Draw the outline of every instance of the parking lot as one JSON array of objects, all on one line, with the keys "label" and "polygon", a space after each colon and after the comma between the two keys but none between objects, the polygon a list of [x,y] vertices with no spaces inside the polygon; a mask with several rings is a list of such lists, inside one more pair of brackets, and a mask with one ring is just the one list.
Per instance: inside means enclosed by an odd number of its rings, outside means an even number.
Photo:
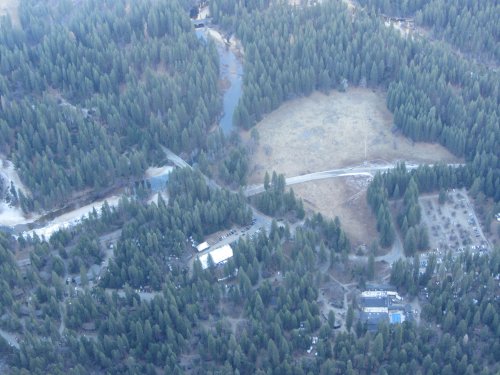
[{"label": "parking lot", "polygon": [[[272,221],[271,218],[254,209],[252,221],[249,225],[242,227],[235,226],[230,229],[228,229],[214,233],[204,239],[211,246],[208,250],[200,252],[200,255],[207,251],[209,251],[223,246],[238,241],[240,237],[247,238],[252,238],[264,230],[269,233]],[[194,241],[190,241],[194,248],[198,243]],[[195,253],[196,249],[194,249]]]},{"label": "parking lot", "polygon": [[433,195],[423,196],[419,198],[422,216],[422,223],[427,226],[429,234],[430,246],[431,250],[438,253],[446,253],[449,249],[453,252],[461,252],[467,249],[473,252],[482,252],[488,250],[489,246],[475,213],[465,190],[461,189],[448,191],[446,201],[440,205],[438,195]]}]

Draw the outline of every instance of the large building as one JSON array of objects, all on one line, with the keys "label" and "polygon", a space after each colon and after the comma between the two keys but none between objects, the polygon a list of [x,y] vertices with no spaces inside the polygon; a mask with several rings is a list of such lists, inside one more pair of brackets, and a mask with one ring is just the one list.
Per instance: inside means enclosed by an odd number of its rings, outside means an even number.
[{"label": "large building", "polygon": [[361,293],[361,309],[362,311],[360,317],[363,322],[366,322],[368,329],[372,331],[377,330],[379,324],[384,321],[393,324],[398,324],[404,322],[406,319],[406,309],[402,304],[403,300],[396,291],[376,290],[373,291],[366,291]]},{"label": "large building", "polygon": [[220,247],[198,257],[200,261],[203,269],[207,269],[209,266],[209,257],[211,257],[214,265],[220,265],[226,263],[229,258],[233,257],[233,251],[230,245],[225,245]]}]

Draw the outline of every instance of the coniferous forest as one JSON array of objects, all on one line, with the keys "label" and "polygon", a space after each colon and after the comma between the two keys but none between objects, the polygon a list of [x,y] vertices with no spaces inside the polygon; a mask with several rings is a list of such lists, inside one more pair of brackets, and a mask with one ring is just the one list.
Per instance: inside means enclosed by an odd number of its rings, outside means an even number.
[{"label": "coniferous forest", "polygon": [[71,198],[74,193],[89,188],[102,189],[142,175],[147,166],[164,158],[161,144],[177,151],[188,151],[198,148],[206,148],[206,131],[219,113],[219,96],[217,90],[218,67],[215,46],[200,42],[194,34],[184,9],[177,1],[143,1],[130,3],[125,1],[85,1],[76,5],[71,1],[50,1],[22,0],[18,9],[23,31],[16,28],[7,20],[1,22],[0,45],[0,151],[13,159],[22,179],[33,193],[31,208],[49,208]]},{"label": "coniferous forest", "polygon": [[[243,91],[233,117],[235,125],[247,130],[286,101],[318,91],[345,90],[352,86],[381,90],[394,117],[394,129],[414,141],[437,142],[463,161],[460,165],[424,165],[409,169],[405,163],[373,176],[366,188],[367,203],[375,217],[378,236],[365,254],[355,247],[339,217],[329,218],[306,208],[280,172],[266,172],[260,193],[250,196],[245,189],[252,166],[249,159],[252,152],[236,132],[226,138],[216,126],[222,110],[219,54],[214,41],[198,37],[189,15],[198,11],[195,0],[19,0],[19,26],[6,16],[0,18],[0,154],[11,160],[31,195],[3,185],[27,212],[54,209],[90,191],[108,191],[131,184],[137,189],[114,206],[106,203],[73,226],[60,229],[49,237],[0,230],[0,374],[226,374],[291,375],[368,374],[499,374],[500,368],[500,250],[497,246],[483,252],[446,252],[441,258],[431,255],[422,263],[420,255],[430,247],[428,229],[423,222],[419,195],[434,193],[444,197],[449,189],[466,189],[500,210],[500,75],[491,65],[499,62],[499,7],[496,1],[434,0],[407,1],[358,0],[353,11],[341,1],[299,1],[299,6],[272,0],[209,0],[210,20],[228,45],[231,35],[241,41],[244,61]],[[373,330],[361,319],[359,290],[367,290],[381,266],[378,246],[389,249],[401,236],[401,257],[387,265],[384,282],[411,302],[421,315],[396,325],[383,320]],[[155,195],[143,180],[147,167],[166,164],[165,147],[189,160],[191,166],[172,168],[165,189]],[[383,16],[410,17],[430,36],[403,37],[396,29],[385,26]],[[234,254],[217,266],[210,255],[204,265],[195,246],[209,238],[212,248],[228,243]],[[328,296],[328,288],[335,283],[343,295]],[[259,143],[255,127],[250,138]]]},{"label": "coniferous forest", "polygon": [[410,17],[415,19],[417,25],[430,30],[435,38],[443,39],[459,49],[463,54],[478,55],[479,59],[493,60],[497,65],[500,60],[500,43],[499,39],[500,31],[496,17],[500,11],[500,6],[497,2],[483,1],[475,2],[464,0],[445,1],[441,0],[400,1],[386,0],[360,0],[359,3],[387,15],[399,17]]},{"label": "coniferous forest", "polygon": [[[498,152],[500,148],[500,77],[497,70],[491,70],[459,57],[448,49],[432,44],[421,38],[402,38],[396,30],[385,27],[381,21],[365,12],[358,12],[354,21],[343,5],[333,1],[320,6],[305,7],[299,11],[287,6],[274,6],[258,13],[264,2],[249,2],[247,6],[229,6],[229,2],[221,0],[211,2],[215,19],[238,35],[246,47],[244,94],[235,113],[235,122],[244,127],[251,127],[266,114],[288,99],[309,94],[314,90],[342,89],[347,85],[387,88],[387,106],[394,114],[395,125],[412,140],[438,142],[460,157],[468,160],[471,185],[476,180],[486,195],[500,200],[500,164]],[[493,23],[498,12],[491,11]]]}]

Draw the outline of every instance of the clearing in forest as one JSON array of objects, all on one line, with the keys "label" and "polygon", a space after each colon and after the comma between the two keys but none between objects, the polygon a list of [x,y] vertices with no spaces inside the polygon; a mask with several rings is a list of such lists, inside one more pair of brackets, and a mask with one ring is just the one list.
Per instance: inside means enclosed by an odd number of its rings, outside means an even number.
[{"label": "clearing in forest", "polygon": [[[288,177],[332,169],[361,165],[365,161],[381,164],[404,160],[411,162],[433,163],[438,161],[447,162],[457,162],[457,158],[439,144],[415,143],[400,134],[393,131],[393,116],[386,107],[385,96],[382,92],[359,88],[350,88],[344,93],[334,91],[327,95],[317,92],[306,98],[301,98],[289,101],[263,119],[256,127],[259,134],[259,142],[251,157],[249,179],[249,184],[262,183],[266,171],[281,173]],[[369,244],[378,238],[375,228],[375,218],[366,203],[366,181],[360,185],[352,177],[331,180],[311,182],[293,186],[295,193],[304,200],[305,206],[329,217],[339,216],[343,226],[355,244],[365,243]],[[243,139],[250,139],[249,132],[242,135]]]},{"label": "clearing in forest", "polygon": [[19,0],[0,0],[0,17],[4,15],[10,15],[13,25],[17,27],[20,27],[20,22],[18,12]]},{"label": "clearing in forest", "polygon": [[441,145],[426,143],[415,143],[402,135],[393,133],[393,116],[386,107],[385,94],[367,89],[351,88],[345,93],[333,91],[328,95],[316,92],[308,97],[288,101],[275,111],[269,114],[255,127],[259,133],[259,144],[251,158],[249,183],[262,183],[265,172],[274,170],[289,177],[326,170],[359,165],[366,160],[382,163],[403,160],[415,162],[457,162],[456,158]]},{"label": "clearing in forest", "polygon": [[353,247],[363,244],[369,244],[378,239],[378,234],[376,230],[376,219],[366,202],[366,187],[369,181],[367,177],[345,177],[333,179],[309,182],[293,186],[294,191],[296,196],[303,199],[305,208],[318,212],[326,217],[333,218],[337,215],[341,220],[342,229],[347,233]]}]

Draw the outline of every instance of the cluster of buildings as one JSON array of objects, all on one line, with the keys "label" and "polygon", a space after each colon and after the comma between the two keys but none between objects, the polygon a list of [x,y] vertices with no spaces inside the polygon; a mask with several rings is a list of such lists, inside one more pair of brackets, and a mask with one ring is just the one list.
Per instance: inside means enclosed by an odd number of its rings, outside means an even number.
[{"label": "cluster of buildings", "polygon": [[209,268],[211,264],[209,259],[211,259],[213,265],[216,266],[224,265],[229,259],[233,257],[233,250],[230,245],[225,245],[221,247],[207,251],[210,249],[210,245],[206,241],[196,246],[197,251],[200,253],[206,251],[205,253],[197,257],[201,263],[203,269]]},{"label": "cluster of buildings", "polygon": [[410,318],[411,310],[410,306],[403,304],[403,299],[396,291],[384,290],[371,290],[362,292],[360,304],[361,312],[360,317],[361,321],[367,324],[368,330],[373,331],[377,330],[380,323],[384,322],[388,322],[392,324],[399,324]]}]

